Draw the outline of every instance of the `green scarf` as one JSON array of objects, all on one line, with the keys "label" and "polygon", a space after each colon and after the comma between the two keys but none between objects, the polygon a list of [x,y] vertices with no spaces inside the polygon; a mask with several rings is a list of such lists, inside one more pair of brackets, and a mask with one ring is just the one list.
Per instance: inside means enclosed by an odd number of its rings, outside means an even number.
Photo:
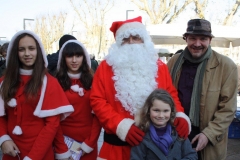
[{"label": "green scarf", "polygon": [[181,53],[174,66],[171,71],[171,74],[173,82],[176,81],[176,76],[178,71],[181,69],[182,65],[186,59],[192,63],[199,63],[196,73],[194,81],[193,89],[192,93],[191,100],[190,108],[189,117],[193,126],[199,127],[199,123],[200,107],[200,101],[202,88],[202,84],[205,71],[207,62],[211,55],[212,51],[211,46],[209,46],[207,51],[206,52],[202,57],[198,59],[194,59],[186,46],[185,50]]}]

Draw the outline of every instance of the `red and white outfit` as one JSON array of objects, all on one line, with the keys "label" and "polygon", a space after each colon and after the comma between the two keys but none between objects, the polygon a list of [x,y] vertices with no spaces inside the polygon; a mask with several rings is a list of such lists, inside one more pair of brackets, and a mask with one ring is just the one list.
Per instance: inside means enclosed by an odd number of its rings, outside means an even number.
[{"label": "red and white outfit", "polygon": [[[109,53],[99,66],[94,76],[91,95],[91,104],[94,112],[105,130],[104,142],[99,154],[98,160],[130,160],[130,154],[131,146],[126,143],[126,137],[132,125],[139,122],[139,118],[138,113],[145,101],[148,95],[156,88],[161,88],[168,91],[173,98],[176,106],[177,116],[184,117],[184,119],[189,120],[187,116],[183,112],[184,110],[179,101],[177,91],[173,85],[167,66],[163,62],[159,60],[149,36],[144,26],[134,19],[132,20],[114,22],[111,28],[115,35],[116,43],[111,46]],[[127,44],[121,45],[123,38],[127,38],[131,35],[133,36],[138,35],[142,38],[144,43],[138,44]],[[184,128],[189,129],[189,124]]]},{"label": "red and white outfit", "polygon": [[[0,96],[0,145],[7,140],[13,140],[15,144],[16,144],[20,151],[19,155],[20,159],[29,160],[54,160],[54,153],[52,145],[53,140],[57,132],[59,126],[60,120],[65,118],[74,111],[57,80],[48,73],[44,76],[43,81],[42,87],[38,94],[36,99],[28,100],[27,101],[26,96],[23,91],[27,83],[30,79],[32,74],[32,70],[28,70],[20,69],[20,74],[21,82],[15,96],[7,103],[8,106],[5,111],[3,99]],[[43,54],[45,54],[43,47],[39,38],[33,32],[24,30],[17,33],[12,39],[9,46],[7,55],[11,53],[12,46],[15,40],[15,38],[23,33],[27,33],[33,35],[38,42],[42,50]],[[18,156],[14,157],[3,154],[3,160],[19,160]],[[45,63],[47,67],[47,63],[45,55],[43,55]],[[4,77],[0,82],[4,81]]]},{"label": "red and white outfit", "polygon": [[[86,152],[81,158],[81,160],[93,160],[97,158],[98,150],[97,142],[101,129],[101,127],[97,118],[92,112],[92,108],[90,104],[90,94],[91,90],[85,90],[82,84],[79,79],[82,73],[76,74],[67,73],[71,80],[71,85],[70,89],[65,91],[65,93],[70,103],[74,108],[74,112],[64,120],[60,124],[63,134],[81,143],[81,149]],[[79,41],[75,40],[69,40],[63,45],[59,53],[59,61],[61,61],[62,55],[62,51],[66,45],[66,44],[71,42],[79,44],[83,48],[89,67],[91,67],[90,58],[85,48]],[[64,155],[64,149],[63,151],[56,149],[56,158],[66,158]],[[59,147],[60,145],[59,143],[55,143],[55,146]],[[58,137],[58,140],[62,142],[61,137]],[[60,62],[56,68],[59,69]]]}]

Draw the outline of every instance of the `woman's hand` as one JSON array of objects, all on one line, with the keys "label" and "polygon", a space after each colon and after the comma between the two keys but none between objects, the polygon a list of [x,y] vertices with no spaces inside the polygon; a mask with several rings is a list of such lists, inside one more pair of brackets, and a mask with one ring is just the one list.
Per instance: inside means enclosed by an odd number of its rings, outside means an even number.
[{"label": "woman's hand", "polygon": [[19,150],[15,143],[11,140],[6,140],[8,141],[3,142],[1,146],[1,147],[3,154],[6,154],[14,157],[19,153],[21,152]]},{"label": "woman's hand", "polygon": [[81,149],[81,148],[80,146],[77,150],[81,152],[82,153],[81,156],[83,156],[86,152]]}]

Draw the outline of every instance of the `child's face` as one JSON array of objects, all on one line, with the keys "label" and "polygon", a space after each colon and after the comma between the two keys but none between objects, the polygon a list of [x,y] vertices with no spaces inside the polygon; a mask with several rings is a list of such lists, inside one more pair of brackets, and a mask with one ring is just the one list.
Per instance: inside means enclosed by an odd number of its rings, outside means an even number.
[{"label": "child's face", "polygon": [[169,104],[163,102],[163,101],[155,99],[153,102],[153,106],[150,109],[150,118],[152,122],[155,127],[160,128],[165,127],[168,122],[170,119],[171,113],[171,109]]}]

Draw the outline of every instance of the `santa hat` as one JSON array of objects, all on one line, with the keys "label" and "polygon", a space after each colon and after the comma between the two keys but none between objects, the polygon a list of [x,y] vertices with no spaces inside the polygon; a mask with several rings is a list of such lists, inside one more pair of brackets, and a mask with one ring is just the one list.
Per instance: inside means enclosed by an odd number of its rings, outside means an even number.
[{"label": "santa hat", "polygon": [[151,39],[147,31],[145,26],[142,23],[142,17],[140,16],[132,19],[129,19],[125,21],[119,21],[113,22],[111,28],[110,26],[110,31],[112,31],[116,40],[116,43],[120,45],[122,44],[122,40],[123,38],[127,38],[131,35],[139,35],[145,43],[145,41],[151,41]]},{"label": "santa hat", "polygon": [[12,37],[12,38],[9,44],[7,52],[6,61],[6,66],[8,65],[9,57],[12,51],[13,46],[15,41],[17,37],[21,35],[26,33],[27,34],[28,34],[34,37],[34,38],[38,43],[42,52],[43,59],[44,61],[46,69],[48,65],[48,63],[46,55],[43,44],[42,43],[39,37],[34,32],[27,30],[23,30],[18,32]]},{"label": "santa hat", "polygon": [[60,68],[60,64],[62,57],[62,53],[65,47],[68,43],[75,43],[82,47],[83,50],[87,61],[88,66],[91,68],[91,63],[90,56],[87,51],[83,44],[77,40],[68,40],[68,41],[64,43],[59,52],[59,56],[57,66],[57,70],[61,69]]}]

